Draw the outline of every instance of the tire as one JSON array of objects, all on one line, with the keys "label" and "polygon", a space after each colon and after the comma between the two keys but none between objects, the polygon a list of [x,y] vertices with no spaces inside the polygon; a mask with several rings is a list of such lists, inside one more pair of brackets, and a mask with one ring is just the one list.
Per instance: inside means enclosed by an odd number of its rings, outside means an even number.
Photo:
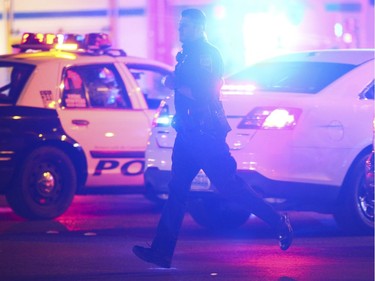
[{"label": "tire", "polygon": [[235,229],[241,226],[246,223],[250,215],[250,212],[233,203],[231,203],[213,194],[209,194],[213,196],[207,196],[203,197],[193,198],[189,201],[188,208],[190,214],[196,223],[204,227],[215,230],[220,230]]},{"label": "tire", "polygon": [[374,187],[367,184],[366,179],[366,161],[370,155],[368,153],[360,156],[351,169],[343,185],[342,189],[334,216],[339,226],[348,233],[359,234],[369,234],[374,232]]},{"label": "tire", "polygon": [[145,185],[145,195],[144,193],[145,198],[153,203],[154,203],[157,208],[162,208],[165,204],[168,198],[168,194],[167,193],[163,193],[159,194],[155,192],[153,187],[151,184],[147,183]]},{"label": "tire", "polygon": [[6,198],[11,208],[19,215],[28,219],[50,219],[55,218],[64,213],[71,204],[77,188],[77,177],[75,169],[69,157],[61,150],[54,147],[49,146],[38,148],[31,152],[25,159],[15,179],[13,184],[6,193]]}]

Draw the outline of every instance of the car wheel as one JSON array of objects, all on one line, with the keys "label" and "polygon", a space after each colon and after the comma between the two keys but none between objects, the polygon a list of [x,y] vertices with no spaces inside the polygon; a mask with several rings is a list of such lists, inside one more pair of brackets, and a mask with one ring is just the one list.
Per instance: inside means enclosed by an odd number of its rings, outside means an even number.
[{"label": "car wheel", "polygon": [[203,197],[193,198],[189,201],[188,210],[195,222],[204,227],[217,230],[224,229],[233,229],[237,228],[246,223],[251,213],[247,210],[234,203],[231,203],[211,193],[212,196],[207,196]]},{"label": "car wheel", "polygon": [[149,200],[154,203],[156,207],[160,208],[163,207],[168,198],[168,194],[166,193],[156,193],[152,185],[148,183],[146,183],[145,186],[145,195],[144,193],[145,198]]},{"label": "car wheel", "polygon": [[366,184],[366,176],[365,167],[369,154],[361,156],[351,169],[350,173],[345,182],[341,194],[340,193],[337,209],[334,215],[337,222],[345,231],[352,233],[363,233],[361,234],[373,233],[374,229],[374,187]]},{"label": "car wheel", "polygon": [[64,152],[54,147],[42,147],[34,150],[27,156],[20,169],[13,184],[6,194],[7,201],[13,210],[20,216],[30,219],[49,219],[57,217],[65,212],[71,203],[77,188],[77,178],[75,169],[71,161]]}]

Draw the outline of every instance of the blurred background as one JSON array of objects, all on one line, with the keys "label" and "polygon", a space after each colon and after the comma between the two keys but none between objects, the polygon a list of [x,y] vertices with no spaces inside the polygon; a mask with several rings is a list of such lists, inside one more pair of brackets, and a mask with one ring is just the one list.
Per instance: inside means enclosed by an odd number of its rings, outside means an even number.
[{"label": "blurred background", "polygon": [[23,32],[60,33],[77,33],[104,32],[110,34],[114,47],[124,49],[128,54],[155,59],[171,64],[175,62],[174,56],[181,46],[176,33],[181,10],[190,7],[200,8],[207,14],[208,20],[207,33],[210,41],[221,50],[225,63],[226,73],[234,72],[247,65],[270,56],[292,51],[317,49],[348,48],[374,48],[374,0],[80,0],[0,0],[0,54],[15,52],[10,45],[20,42]]}]

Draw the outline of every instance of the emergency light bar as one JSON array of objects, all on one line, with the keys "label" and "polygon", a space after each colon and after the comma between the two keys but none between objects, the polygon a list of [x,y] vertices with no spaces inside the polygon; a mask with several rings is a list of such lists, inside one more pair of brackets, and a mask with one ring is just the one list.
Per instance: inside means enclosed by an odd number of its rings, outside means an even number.
[{"label": "emergency light bar", "polygon": [[102,50],[111,47],[111,43],[108,34],[102,33],[90,33],[85,35],[85,45],[87,49],[92,50]]},{"label": "emergency light bar", "polygon": [[12,47],[17,48],[18,48],[22,51],[25,51],[29,49],[42,50],[50,50],[52,47],[56,38],[50,35],[52,34],[32,33],[24,33],[21,39],[21,43],[19,44],[12,45]]},{"label": "emergency light bar", "polygon": [[17,48],[21,50],[21,52],[25,52],[28,50],[36,50],[47,51],[53,49],[71,51],[93,51],[91,52],[103,51],[111,47],[111,42],[109,38],[108,34],[102,33],[90,33],[85,35],[77,34],[54,34],[46,33],[48,34],[38,33],[24,33],[22,36],[21,43],[12,45],[12,47]]},{"label": "emergency light bar", "polygon": [[62,50],[72,51],[82,49],[84,49],[84,41],[85,37],[83,35],[77,34],[58,34],[57,37],[57,42],[56,42],[54,47],[57,49]]}]

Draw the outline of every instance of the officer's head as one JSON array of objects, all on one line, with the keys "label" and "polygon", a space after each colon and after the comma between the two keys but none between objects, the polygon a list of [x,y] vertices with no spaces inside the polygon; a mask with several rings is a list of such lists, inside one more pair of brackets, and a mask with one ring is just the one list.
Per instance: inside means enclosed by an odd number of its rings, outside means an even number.
[{"label": "officer's head", "polygon": [[204,37],[205,35],[206,16],[201,10],[197,9],[187,9],[182,11],[179,26],[179,38],[182,43],[186,43]]}]

